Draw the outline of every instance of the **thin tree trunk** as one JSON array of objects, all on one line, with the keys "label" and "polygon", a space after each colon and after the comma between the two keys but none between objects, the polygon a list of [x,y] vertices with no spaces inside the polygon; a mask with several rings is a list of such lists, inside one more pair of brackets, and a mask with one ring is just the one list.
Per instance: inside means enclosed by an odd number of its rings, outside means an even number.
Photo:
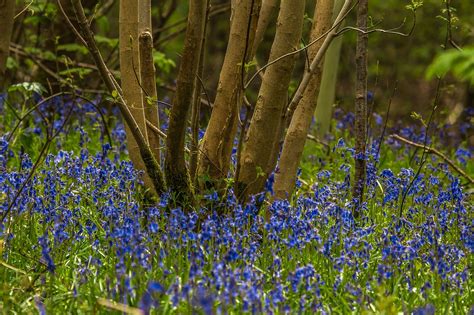
[{"label": "thin tree trunk", "polygon": [[[320,90],[317,101],[317,105],[314,116],[316,124],[315,133],[320,140],[329,132],[335,99],[337,79],[343,37],[339,36],[333,40],[326,54],[324,62]],[[333,18],[335,20],[345,0],[335,0]]]},{"label": "thin tree trunk", "polygon": [[117,103],[127,126],[138,145],[141,158],[145,166],[147,173],[151,180],[154,188],[158,195],[162,193],[166,190],[166,185],[160,168],[147,142],[145,137],[140,128],[124,98],[122,91],[105,63],[103,58],[98,48],[86,17],[80,0],[71,0],[73,6],[77,16],[79,25],[88,49],[92,57],[107,88],[110,93],[116,92],[118,96]]},{"label": "thin tree trunk", "polygon": [[286,113],[288,102],[288,91],[285,97],[285,105],[282,109],[279,119],[278,123],[278,127],[275,132],[276,134],[272,147],[272,152],[267,166],[266,173],[270,175],[273,171],[274,172],[277,164],[279,155],[281,150],[282,140],[283,140],[286,128],[285,122],[286,120]]},{"label": "thin tree trunk", "polygon": [[[139,43],[139,0],[120,0],[119,27],[120,70],[121,76],[121,85],[125,101],[148,145],[148,140],[145,116],[142,100],[142,89],[140,85],[140,59],[138,47]],[[130,158],[135,167],[140,170],[146,170],[142,160],[137,143],[128,125],[126,125],[127,145]],[[152,184],[150,179],[145,172],[144,179],[145,187],[151,188]]]},{"label": "thin tree trunk", "polygon": [[[353,198],[356,202],[355,207],[356,215],[358,215],[360,206],[362,204],[366,177],[366,158],[367,124],[367,67],[368,33],[357,32],[356,63],[356,80],[355,119],[355,170],[353,190]],[[357,18],[357,27],[363,31],[367,31],[368,5],[368,0],[360,0],[358,5]]]},{"label": "thin tree trunk", "polygon": [[199,63],[198,73],[196,77],[195,87],[193,99],[193,104],[191,116],[191,133],[192,133],[190,161],[189,163],[190,167],[190,175],[192,184],[195,185],[196,183],[196,179],[199,151],[199,137],[200,123],[201,101],[201,95],[204,88],[201,81],[203,76],[204,70],[206,48],[206,44],[207,30],[209,18],[210,10],[210,0],[207,0],[206,7],[207,5],[204,31],[204,35],[202,39],[201,49],[201,53]]},{"label": "thin tree trunk", "polygon": [[207,0],[189,0],[189,6],[188,21],[184,48],[177,80],[177,89],[173,101],[173,105],[171,110],[166,145],[165,175],[169,186],[173,191],[184,196],[191,196],[192,189],[188,172],[185,160],[185,140],[186,124],[190,108],[193,101],[194,91],[199,67],[206,20]]},{"label": "thin tree trunk", "polygon": [[15,0],[0,0],[0,92],[3,88],[6,80],[5,76],[6,70],[6,63],[9,53],[10,40],[13,28],[15,9]]},{"label": "thin tree trunk", "polygon": [[237,0],[233,2],[231,27],[229,41],[220,76],[217,93],[209,123],[201,146],[198,170],[200,178],[207,176],[211,185],[215,185],[217,181],[226,177],[230,164],[230,160],[237,128],[238,116],[243,96],[243,86],[246,72],[245,65],[251,59],[252,48],[254,40],[261,0]]},{"label": "thin tree trunk", "polygon": [[[302,156],[307,134],[310,127],[314,111],[321,81],[321,60],[318,61],[312,72],[311,77],[307,79],[307,86],[301,94],[301,98],[293,114],[286,134],[278,167],[278,170],[275,175],[274,189],[275,197],[280,199],[289,197],[292,193],[295,185],[296,175],[300,160]],[[327,32],[331,25],[334,1],[332,0],[319,0],[315,8],[314,23],[311,33],[311,41],[315,40]],[[325,53],[321,51],[326,41],[320,40],[309,48],[309,55],[311,60],[315,60],[318,56]]]},{"label": "thin tree trunk", "polygon": [[[157,96],[155,70],[153,59],[153,41],[152,32],[151,9],[151,0],[140,0],[139,21],[139,33],[140,73],[141,83],[143,90],[142,107],[143,105],[146,120],[150,121],[155,126],[160,127],[157,102]],[[161,149],[160,139],[157,134],[147,128],[147,135],[150,146],[158,163],[160,163],[160,147]]]},{"label": "thin tree trunk", "polygon": [[278,5],[278,0],[262,0],[262,3],[259,15],[258,21],[253,48],[253,52],[252,55],[255,56],[257,50],[264,38],[264,36],[272,18],[272,16],[276,9]]},{"label": "thin tree trunk", "polygon": [[[244,145],[240,162],[241,168],[237,185],[237,194],[242,201],[246,200],[249,195],[261,191],[268,176],[267,169],[274,147],[274,143],[279,140],[279,128],[282,112],[288,103],[286,97],[295,61],[296,55],[268,67],[265,72],[254,112]],[[301,36],[305,5],[305,0],[282,0],[278,20],[276,34],[270,54],[269,62],[297,49]]]}]

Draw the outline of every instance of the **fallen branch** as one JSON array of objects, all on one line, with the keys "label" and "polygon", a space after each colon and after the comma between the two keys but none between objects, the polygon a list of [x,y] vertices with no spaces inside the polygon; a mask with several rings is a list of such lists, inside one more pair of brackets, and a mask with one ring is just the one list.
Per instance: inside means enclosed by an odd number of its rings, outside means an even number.
[{"label": "fallen branch", "polygon": [[411,141],[399,135],[395,134],[394,133],[391,137],[402,142],[415,147],[423,149],[426,153],[430,153],[434,154],[442,159],[450,166],[459,174],[469,181],[470,184],[474,184],[474,179],[468,175],[465,171],[460,168],[451,160],[445,155],[441,152],[431,147]]}]

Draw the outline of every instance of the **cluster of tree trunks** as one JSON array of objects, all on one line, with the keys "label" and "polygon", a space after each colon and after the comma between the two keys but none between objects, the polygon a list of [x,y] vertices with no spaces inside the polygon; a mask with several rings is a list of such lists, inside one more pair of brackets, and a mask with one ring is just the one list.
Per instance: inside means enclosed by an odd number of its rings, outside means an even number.
[{"label": "cluster of tree trunks", "polygon": [[[306,0],[232,0],[229,38],[210,118],[202,141],[198,144],[199,117],[201,98],[201,77],[203,70],[207,23],[211,5],[209,0],[190,0],[184,43],[169,120],[167,133],[160,138],[154,63],[153,58],[153,36],[151,10],[151,0],[120,0],[119,26],[120,86],[115,80],[100,54],[80,0],[71,0],[75,14],[74,23],[78,24],[83,40],[90,51],[105,84],[118,103],[126,123],[127,143],[131,160],[138,169],[145,170],[144,183],[158,194],[170,189],[182,202],[193,202],[195,189],[223,189],[231,169],[231,158],[239,126],[239,116],[243,105],[248,78],[247,72],[275,12],[279,8],[276,30],[267,65],[266,64],[255,104],[246,104],[253,109],[247,109],[252,115],[247,129],[245,123],[240,125],[241,139],[235,177],[235,191],[240,201],[245,202],[253,195],[263,191],[266,180],[275,169],[274,198],[288,198],[293,192],[298,168],[317,102],[324,104],[319,112],[322,119],[327,119],[334,102],[334,88],[340,42],[330,43],[335,39],[337,30],[350,10],[352,0],[317,0],[315,8],[309,46],[300,48],[305,12]],[[357,125],[355,197],[362,200],[365,165],[366,104],[367,74],[367,34],[359,31],[357,46],[357,72],[356,103]],[[13,22],[15,0],[0,0],[0,76],[4,73]],[[300,53],[304,53],[308,62],[302,81],[290,101],[288,92],[296,59]],[[358,27],[363,30],[367,28],[367,0],[361,0],[358,9]],[[186,152],[186,136],[188,126],[192,129],[192,143],[189,158]],[[327,124],[320,123],[320,136],[329,130]],[[325,53],[329,49],[332,55],[324,62]],[[166,147],[162,161],[162,147]],[[320,92],[322,79],[324,91]]]}]

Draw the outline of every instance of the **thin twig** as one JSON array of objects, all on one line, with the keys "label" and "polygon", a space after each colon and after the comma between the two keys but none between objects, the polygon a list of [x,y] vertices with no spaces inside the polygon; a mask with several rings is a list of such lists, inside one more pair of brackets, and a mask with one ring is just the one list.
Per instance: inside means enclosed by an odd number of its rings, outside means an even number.
[{"label": "thin twig", "polygon": [[[164,139],[167,139],[167,135],[160,129],[148,120],[146,120],[146,123],[147,125],[150,129],[152,131],[160,137]],[[190,149],[185,147],[185,150],[187,154],[191,153]]]},{"label": "thin twig", "polygon": [[329,29],[323,34],[306,45],[301,48],[295,50],[295,51],[287,53],[281,56],[266,64],[256,71],[248,81],[245,85],[244,89],[247,89],[251,83],[256,77],[259,73],[263,71],[270,66],[280,61],[285,58],[292,56],[308,49],[308,48],[324,38],[332,32],[334,37],[338,34],[333,30],[337,29],[342,22],[357,4],[358,0],[352,7],[341,15],[339,15],[334,23],[330,29]]},{"label": "thin twig", "polygon": [[348,31],[353,30],[364,34],[368,34],[377,32],[380,33],[396,35],[404,37],[410,37],[412,34],[416,26],[417,22],[417,20],[416,11],[413,11],[413,23],[409,32],[407,33],[398,32],[397,30],[401,29],[405,24],[406,20],[404,19],[400,26],[390,29],[373,28],[368,30],[363,30],[359,28],[350,26],[347,26],[343,28],[337,32],[337,35],[340,35]]},{"label": "thin twig", "polygon": [[69,17],[62,6],[61,1],[59,0],[57,0],[58,7],[59,7],[62,14],[72,31],[74,32],[77,37],[85,47],[89,47],[87,45],[87,43],[80,33],[76,28],[69,18]]},{"label": "thin twig", "polygon": [[392,92],[392,94],[389,100],[387,111],[385,118],[384,124],[382,132],[380,136],[379,142],[378,144],[376,157],[379,156],[379,155],[385,134],[388,124],[388,120],[389,120],[392,102],[395,95],[398,89],[398,81],[396,81],[395,84],[395,86]]},{"label": "thin twig", "polygon": [[307,134],[306,138],[309,140],[310,140],[314,142],[322,145],[327,148],[329,148],[329,144],[326,142],[321,140],[314,136],[310,134]]},{"label": "thin twig", "polygon": [[22,9],[19,13],[14,16],[14,19],[16,19],[26,11],[27,11],[27,10],[34,2],[34,0],[33,0],[25,6],[26,7]]}]

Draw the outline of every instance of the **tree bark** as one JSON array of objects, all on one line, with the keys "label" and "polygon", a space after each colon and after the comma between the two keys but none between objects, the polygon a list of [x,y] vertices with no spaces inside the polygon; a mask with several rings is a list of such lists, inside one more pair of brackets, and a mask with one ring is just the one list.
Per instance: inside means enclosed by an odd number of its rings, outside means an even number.
[{"label": "tree bark", "polygon": [[[120,0],[119,27],[120,72],[121,74],[121,85],[124,99],[141,132],[144,136],[148,145],[148,140],[145,116],[142,100],[142,89],[140,85],[140,59],[138,46],[139,44],[139,0]],[[145,170],[145,166],[140,155],[139,148],[130,128],[126,124],[127,146],[130,158],[135,167],[140,170]],[[152,188],[152,183],[148,175],[145,172],[144,179],[145,187]]]},{"label": "tree bark", "polygon": [[[314,117],[316,123],[315,134],[319,139],[323,139],[325,135],[329,132],[335,99],[337,79],[343,36],[339,36],[333,40],[326,54],[324,62],[320,90],[317,101],[317,105]],[[333,18],[335,20],[345,0],[335,0]]]},{"label": "tree bark", "polygon": [[[155,126],[160,127],[157,102],[157,94],[154,62],[153,61],[153,40],[152,31],[151,8],[151,0],[140,0],[139,21],[139,38],[140,72],[141,83],[143,91],[142,105],[145,112],[145,118]],[[147,135],[150,146],[158,163],[160,163],[160,154],[161,142],[158,135],[147,128]]]},{"label": "tree bark", "polygon": [[[308,131],[309,131],[315,107],[321,81],[321,59],[312,70],[312,76],[307,79],[307,86],[301,94],[301,98],[292,116],[285,138],[277,172],[275,174],[274,191],[275,197],[281,199],[289,197],[293,191],[295,183],[297,170],[301,159]],[[319,0],[316,5],[315,10],[313,27],[311,33],[311,42],[324,35],[331,26],[334,0]],[[320,40],[309,48],[309,55],[311,60],[315,60],[322,53],[324,55],[323,49],[326,41]],[[304,77],[302,82],[306,82]],[[298,95],[298,90],[295,97]]]},{"label": "tree bark", "polygon": [[219,181],[227,176],[230,164],[230,160],[236,134],[239,111],[243,96],[243,87],[246,71],[245,66],[252,57],[252,50],[261,2],[261,0],[233,0],[231,28],[228,45],[222,69],[220,75],[217,93],[209,123],[201,146],[198,170],[200,178],[208,177],[210,186],[219,186]]},{"label": "tree bark", "polygon": [[173,104],[170,115],[166,146],[165,174],[169,187],[176,193],[185,196],[192,196],[192,189],[188,172],[186,165],[184,148],[185,144],[186,123],[193,99],[196,82],[200,61],[202,45],[206,20],[207,0],[191,0],[189,3],[189,8],[187,28],[184,48],[177,80],[177,88],[173,100]]},{"label": "tree bark", "polygon": [[[357,32],[356,58],[356,71],[355,126],[355,169],[353,189],[353,198],[355,201],[355,215],[359,215],[360,205],[362,204],[366,177],[366,153],[367,131],[367,63],[368,39],[368,33]],[[358,5],[357,18],[357,26],[360,30],[367,31],[368,5],[368,0],[360,0]]]},{"label": "tree bark", "polygon": [[[203,76],[206,52],[206,47],[208,23],[210,15],[210,0],[207,0],[206,7],[207,5],[206,13],[204,31],[204,35],[202,39],[201,50],[201,56],[200,54],[198,73],[195,79],[195,87],[193,99],[193,104],[191,116],[191,147],[190,160],[189,164],[191,181],[192,185],[196,185],[196,178],[199,153],[199,134],[200,126],[201,104],[201,95],[203,91],[203,87],[201,81]],[[207,93],[206,91],[203,92]]]},{"label": "tree bark", "polygon": [[6,68],[6,64],[9,53],[10,40],[13,28],[14,19],[15,11],[15,0],[0,0],[0,64],[0,91],[4,88],[5,80]]},{"label": "tree bark", "polygon": [[[249,195],[257,193],[261,191],[268,176],[268,167],[276,141],[279,141],[279,128],[282,114],[287,104],[287,93],[290,82],[296,55],[295,55],[272,65],[266,69],[252,119],[245,140],[240,162],[241,168],[237,184],[237,195],[241,201],[246,201]],[[270,54],[269,62],[297,49],[301,36],[305,5],[305,0],[282,0],[277,25],[276,33]]]},{"label": "tree bark", "polygon": [[259,15],[253,48],[253,52],[252,55],[255,56],[257,50],[264,38],[265,33],[270,23],[272,16],[276,9],[278,5],[278,0],[262,0],[262,3]]}]

